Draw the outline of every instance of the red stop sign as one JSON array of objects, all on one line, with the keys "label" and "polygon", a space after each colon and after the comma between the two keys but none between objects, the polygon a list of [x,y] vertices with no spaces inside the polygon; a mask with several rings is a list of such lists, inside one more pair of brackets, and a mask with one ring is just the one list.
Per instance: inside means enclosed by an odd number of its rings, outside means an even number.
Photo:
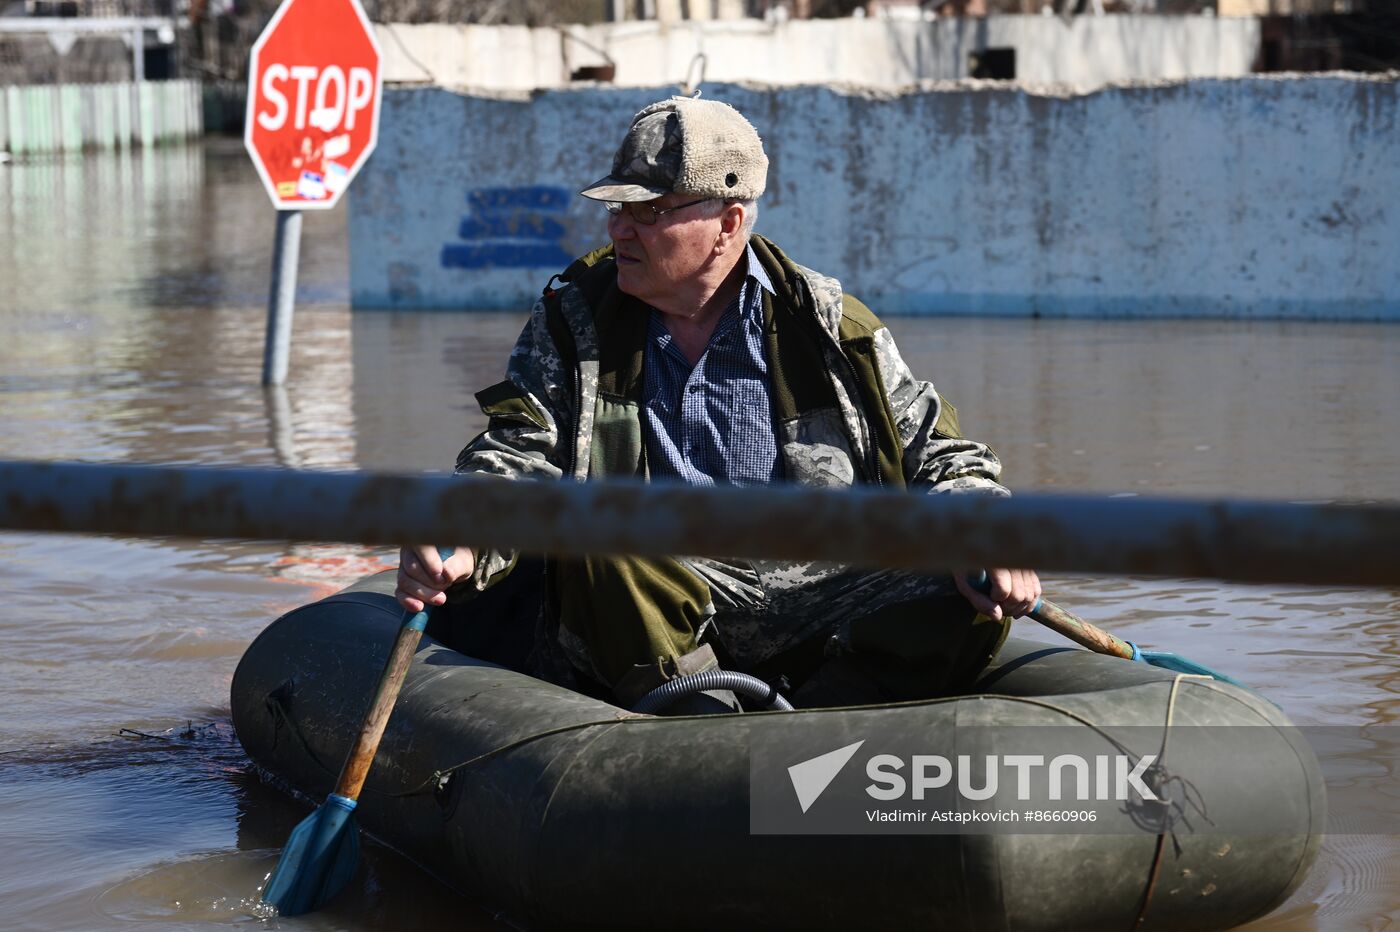
[{"label": "red stop sign", "polygon": [[332,208],[372,151],[377,141],[381,86],[381,52],[371,26],[358,0],[284,0],[252,48],[244,142],[276,207],[280,209]]}]

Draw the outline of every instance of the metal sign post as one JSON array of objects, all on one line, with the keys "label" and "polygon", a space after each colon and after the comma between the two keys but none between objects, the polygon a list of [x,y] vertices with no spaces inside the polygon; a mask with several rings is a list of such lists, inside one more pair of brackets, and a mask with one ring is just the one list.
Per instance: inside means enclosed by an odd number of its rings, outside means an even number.
[{"label": "metal sign post", "polygon": [[303,210],[332,208],[376,146],[382,87],[381,53],[372,27],[358,0],[284,0],[251,50],[244,143],[278,213],[262,381],[267,386],[284,382],[288,369]]},{"label": "metal sign post", "polygon": [[279,210],[277,216],[263,366],[262,385],[280,386],[285,380],[288,371],[297,278],[303,213],[297,210]]}]

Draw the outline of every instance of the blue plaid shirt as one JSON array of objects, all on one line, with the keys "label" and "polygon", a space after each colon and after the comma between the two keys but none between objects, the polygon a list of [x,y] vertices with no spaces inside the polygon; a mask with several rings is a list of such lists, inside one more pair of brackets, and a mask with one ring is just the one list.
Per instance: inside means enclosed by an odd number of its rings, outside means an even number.
[{"label": "blue plaid shirt", "polygon": [[747,272],[737,296],[724,311],[705,349],[693,368],[675,344],[660,312],[651,309],[644,360],[644,386],[643,423],[650,476],[678,478],[693,485],[763,485],[780,478],[781,470],[773,421],[763,330],[762,291],[773,292],[772,283],[750,246],[746,253]]}]

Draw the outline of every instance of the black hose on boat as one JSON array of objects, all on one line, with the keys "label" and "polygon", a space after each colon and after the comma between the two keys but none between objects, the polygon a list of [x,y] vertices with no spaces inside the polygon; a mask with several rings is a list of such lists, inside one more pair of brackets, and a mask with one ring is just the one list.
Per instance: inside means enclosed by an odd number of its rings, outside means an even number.
[{"label": "black hose on boat", "polygon": [[687,695],[715,689],[728,690],[756,701],[769,710],[782,711],[793,711],[793,707],[774,687],[752,675],[731,671],[713,669],[675,678],[656,688],[641,698],[632,708],[634,712],[650,714]]}]

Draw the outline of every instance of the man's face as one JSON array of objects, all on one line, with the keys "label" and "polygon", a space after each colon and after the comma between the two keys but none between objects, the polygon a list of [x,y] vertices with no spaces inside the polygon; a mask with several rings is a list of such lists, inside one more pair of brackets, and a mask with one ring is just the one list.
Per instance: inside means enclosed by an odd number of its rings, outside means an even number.
[{"label": "man's face", "polygon": [[[618,285],[621,290],[653,306],[663,306],[668,296],[674,297],[694,282],[701,271],[713,258],[721,223],[720,218],[706,216],[705,202],[660,215],[652,226],[635,221],[626,207],[618,214],[609,216],[608,232],[615,246],[618,272]],[[694,201],[696,197],[672,193],[649,202],[655,209],[662,210]]]}]

